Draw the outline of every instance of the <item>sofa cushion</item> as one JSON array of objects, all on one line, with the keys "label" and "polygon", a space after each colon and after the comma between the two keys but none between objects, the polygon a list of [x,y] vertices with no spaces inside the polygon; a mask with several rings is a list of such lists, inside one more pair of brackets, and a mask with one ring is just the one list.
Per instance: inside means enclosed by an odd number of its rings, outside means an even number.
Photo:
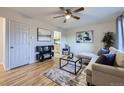
[{"label": "sofa cushion", "polygon": [[120,50],[115,49],[117,48],[111,47],[108,49],[110,50],[109,54],[115,54]]},{"label": "sofa cushion", "polygon": [[115,61],[115,54],[103,54],[105,55],[101,55],[96,61],[96,63],[107,65],[113,66]]},{"label": "sofa cushion", "polygon": [[106,61],[107,65],[113,66],[115,62],[115,60],[116,54],[103,54],[107,57],[106,58],[107,63]]},{"label": "sofa cushion", "polygon": [[103,48],[99,50],[97,54],[99,56],[103,55],[104,54],[108,54],[109,52],[109,50],[104,48]]},{"label": "sofa cushion", "polygon": [[124,69],[122,68],[113,66],[103,65],[95,63],[95,64],[92,65],[92,69],[95,71],[99,71],[99,72],[103,73],[103,72],[110,75],[118,76],[121,77],[119,78],[124,77],[124,76],[123,72],[124,74]]},{"label": "sofa cushion", "polygon": [[84,64],[89,64],[90,60],[88,59],[86,59],[82,58],[83,65]]},{"label": "sofa cushion", "polygon": [[95,56],[96,56],[96,54],[90,53],[79,53],[75,56],[79,57],[90,60]]},{"label": "sofa cushion", "polygon": [[106,63],[104,63],[106,60],[106,56],[105,55],[101,55],[96,61],[95,63],[104,64]]},{"label": "sofa cushion", "polygon": [[124,68],[124,53],[119,51],[116,53],[116,62],[117,66],[122,67]]}]

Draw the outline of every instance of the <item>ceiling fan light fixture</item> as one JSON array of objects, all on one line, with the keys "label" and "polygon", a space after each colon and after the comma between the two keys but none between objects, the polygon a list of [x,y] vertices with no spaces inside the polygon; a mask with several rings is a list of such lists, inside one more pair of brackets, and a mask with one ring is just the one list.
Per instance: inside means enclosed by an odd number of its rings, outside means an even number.
[{"label": "ceiling fan light fixture", "polygon": [[70,19],[71,17],[71,15],[66,15],[65,17],[66,19]]},{"label": "ceiling fan light fixture", "polygon": [[78,13],[79,12],[84,11],[84,7],[80,7],[74,10],[70,9],[71,8],[60,7],[60,11],[61,9],[64,13],[65,14],[58,16],[52,18],[57,18],[64,17],[64,23],[66,23],[68,19],[72,18],[78,20],[80,20],[80,17],[75,15],[74,13]]}]

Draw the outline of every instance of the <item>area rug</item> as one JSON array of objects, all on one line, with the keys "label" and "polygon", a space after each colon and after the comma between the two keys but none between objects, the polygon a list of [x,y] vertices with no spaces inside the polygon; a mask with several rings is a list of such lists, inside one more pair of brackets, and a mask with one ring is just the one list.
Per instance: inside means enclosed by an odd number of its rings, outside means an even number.
[{"label": "area rug", "polygon": [[[53,81],[58,84],[64,86],[86,86],[87,85],[86,82],[86,74],[84,72],[86,66],[82,66],[82,68],[77,75],[74,75],[67,72],[58,68],[54,68],[49,70],[45,73],[44,74],[45,76]],[[71,69],[73,65],[68,66],[67,68]]]}]

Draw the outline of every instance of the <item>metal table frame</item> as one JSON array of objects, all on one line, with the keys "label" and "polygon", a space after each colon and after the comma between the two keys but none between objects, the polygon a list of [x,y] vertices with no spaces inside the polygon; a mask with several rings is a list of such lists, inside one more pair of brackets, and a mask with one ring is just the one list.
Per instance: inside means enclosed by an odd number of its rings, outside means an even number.
[{"label": "metal table frame", "polygon": [[[68,72],[72,74],[77,75],[77,74],[80,70],[82,67],[82,58],[77,58],[77,60],[75,61],[72,60],[67,58],[68,59],[60,58],[59,67],[59,68]],[[63,68],[65,66],[69,64],[74,65],[75,69],[74,67],[74,72],[72,72]],[[63,65],[62,64],[62,60],[68,61],[67,62],[67,63]],[[80,66],[77,65],[78,61],[80,64]],[[69,63],[71,62],[75,64],[73,64]],[[77,68],[77,67],[79,67],[78,71]]]}]

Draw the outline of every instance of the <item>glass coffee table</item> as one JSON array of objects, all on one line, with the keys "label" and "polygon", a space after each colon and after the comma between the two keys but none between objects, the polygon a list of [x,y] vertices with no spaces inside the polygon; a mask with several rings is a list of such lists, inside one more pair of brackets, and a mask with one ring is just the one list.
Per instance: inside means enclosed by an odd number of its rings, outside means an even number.
[{"label": "glass coffee table", "polygon": [[[82,66],[82,58],[72,57],[74,58],[68,58],[68,56],[64,56],[60,58],[59,67],[61,69],[66,71],[75,75],[81,70]],[[65,68],[69,65],[72,65],[72,69],[69,69]]]}]

